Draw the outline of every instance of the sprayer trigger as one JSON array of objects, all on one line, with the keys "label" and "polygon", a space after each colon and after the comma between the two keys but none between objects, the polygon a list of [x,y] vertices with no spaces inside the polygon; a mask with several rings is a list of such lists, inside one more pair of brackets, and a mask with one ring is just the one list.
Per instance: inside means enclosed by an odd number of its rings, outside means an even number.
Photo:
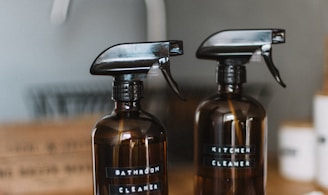
[{"label": "sprayer trigger", "polygon": [[177,83],[173,78],[171,74],[170,67],[170,63],[171,62],[167,61],[166,62],[162,64],[161,63],[159,67],[164,77],[168,83],[170,87],[177,96],[184,101],[187,99],[181,93]]},{"label": "sprayer trigger", "polygon": [[282,80],[280,76],[279,70],[276,68],[273,62],[272,57],[272,51],[271,46],[270,44],[268,48],[268,45],[263,45],[261,49],[262,51],[262,55],[264,59],[269,70],[275,79],[281,86],[285,88],[286,86],[286,85]]}]

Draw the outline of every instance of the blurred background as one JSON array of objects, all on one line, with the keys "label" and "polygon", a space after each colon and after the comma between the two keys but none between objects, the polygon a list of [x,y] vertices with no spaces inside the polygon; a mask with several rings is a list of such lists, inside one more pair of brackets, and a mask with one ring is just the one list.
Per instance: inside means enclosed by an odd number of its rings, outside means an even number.
[{"label": "blurred background", "polygon": [[[203,40],[213,33],[225,29],[256,28],[284,28],[287,33],[287,43],[273,46],[273,59],[287,85],[286,89],[281,88],[272,77],[264,62],[253,62],[247,66],[247,79],[246,92],[254,96],[264,104],[268,113],[269,135],[269,155],[277,155],[277,141],[279,125],[286,120],[312,120],[312,108],[313,96],[323,88],[325,42],[328,28],[328,15],[324,8],[328,6],[327,0],[277,0],[273,1],[241,0],[220,1],[216,0],[165,0],[166,24],[157,23],[159,28],[166,27],[166,38],[184,40],[185,55],[171,59],[171,69],[173,76],[179,84],[182,91],[188,98],[188,102],[182,102],[161,82],[146,82],[149,94],[144,101],[145,109],[158,116],[168,128],[169,140],[169,161],[192,161],[193,119],[196,106],[205,97],[216,92],[215,73],[216,62],[195,59],[195,52]],[[54,6],[54,0],[0,0],[0,123],[19,123],[39,120],[60,119],[92,115],[102,115],[111,111],[113,105],[111,101],[111,78],[90,76],[89,71],[91,63],[99,53],[111,45],[123,42],[149,41],[149,33],[147,33],[147,12],[144,0],[70,0],[65,20],[59,21],[51,17]]]}]

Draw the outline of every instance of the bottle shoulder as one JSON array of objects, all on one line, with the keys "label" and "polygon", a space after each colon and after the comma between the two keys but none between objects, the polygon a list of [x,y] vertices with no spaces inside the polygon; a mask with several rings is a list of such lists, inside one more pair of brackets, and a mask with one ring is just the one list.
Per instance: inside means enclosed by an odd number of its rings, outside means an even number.
[{"label": "bottle shoulder", "polygon": [[159,135],[166,134],[164,127],[158,119],[152,115],[146,112],[142,111],[133,112],[117,113],[114,112],[111,114],[106,115],[97,122],[95,126],[93,134],[95,135],[108,134],[115,135],[123,133],[131,133],[138,137],[142,137],[148,135]]},{"label": "bottle shoulder", "polygon": [[244,116],[249,115],[257,116],[263,118],[266,116],[266,112],[264,108],[260,102],[253,98],[248,96],[238,95],[222,95],[216,94],[216,95],[208,97],[199,104],[197,108],[197,112],[200,113],[204,112],[211,113],[232,113],[237,112],[243,114]]}]

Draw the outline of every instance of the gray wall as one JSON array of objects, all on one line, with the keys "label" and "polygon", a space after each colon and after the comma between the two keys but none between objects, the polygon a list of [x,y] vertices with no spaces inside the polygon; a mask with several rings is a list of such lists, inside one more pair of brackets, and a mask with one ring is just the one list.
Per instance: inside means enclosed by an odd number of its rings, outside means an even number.
[{"label": "gray wall", "polygon": [[29,89],[35,86],[58,83],[79,82],[88,82],[96,79],[98,81],[105,78],[94,77],[89,75],[89,68],[94,58],[103,50],[113,44],[121,42],[142,41],[146,41],[146,19],[144,0],[99,0],[95,1],[85,0],[72,0],[67,21],[61,25],[55,25],[50,22],[50,14],[53,0],[0,0],[0,92],[0,121],[27,120],[31,118],[31,111],[26,98]]},{"label": "gray wall", "polygon": [[277,131],[281,122],[285,120],[295,119],[300,120],[307,120],[312,118],[312,99],[314,94],[322,88],[323,65],[323,57],[324,41],[327,29],[328,18],[324,10],[327,6],[327,2],[322,0],[316,0],[312,1],[304,0],[266,0],[262,1],[256,0],[231,0],[227,1],[219,0],[167,0],[168,18],[168,36],[172,39],[184,39],[185,55],[181,58],[176,58],[175,61],[176,66],[172,66],[172,71],[179,75],[186,73],[178,82],[201,83],[205,85],[210,85],[215,82],[215,66],[216,62],[210,61],[199,60],[194,57],[195,51],[203,40],[211,34],[219,30],[235,28],[285,28],[287,32],[287,43],[282,45],[273,45],[273,59],[280,72],[283,79],[287,85],[286,89],[281,88],[274,80],[265,66],[264,62],[249,64],[247,68],[249,83],[255,82],[266,83],[272,90],[270,101],[267,107],[269,126],[269,148],[270,152],[276,152],[277,147]]}]

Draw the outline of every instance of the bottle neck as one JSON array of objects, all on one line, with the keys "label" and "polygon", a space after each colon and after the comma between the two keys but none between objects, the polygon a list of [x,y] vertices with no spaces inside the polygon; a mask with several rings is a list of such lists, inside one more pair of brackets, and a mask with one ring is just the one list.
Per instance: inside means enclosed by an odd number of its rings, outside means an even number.
[{"label": "bottle neck", "polygon": [[241,94],[243,90],[243,85],[241,84],[218,84],[218,93],[221,94]]},{"label": "bottle neck", "polygon": [[121,101],[117,101],[115,102],[115,106],[114,110],[116,113],[121,112],[130,112],[137,111],[141,110],[141,107],[140,100],[136,100],[136,101],[125,102]]}]

